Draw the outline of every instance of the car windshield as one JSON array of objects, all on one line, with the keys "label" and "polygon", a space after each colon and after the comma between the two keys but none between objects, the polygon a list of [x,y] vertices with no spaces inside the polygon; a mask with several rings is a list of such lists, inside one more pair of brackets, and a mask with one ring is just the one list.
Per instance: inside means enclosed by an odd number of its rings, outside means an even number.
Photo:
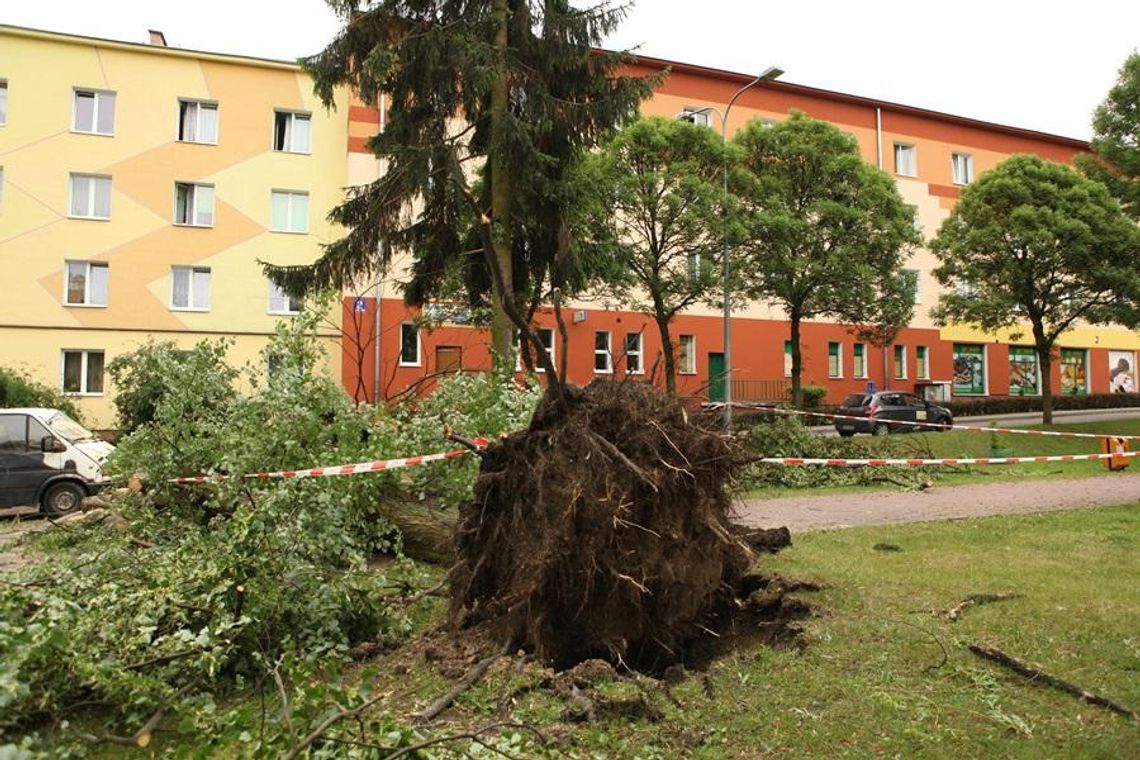
[{"label": "car windshield", "polygon": [[48,426],[52,431],[70,442],[77,442],[91,440],[100,440],[93,433],[62,412],[58,412],[49,419]]},{"label": "car windshield", "polygon": [[869,403],[870,397],[864,394],[853,394],[845,398],[842,404],[843,407],[860,407],[865,406]]}]

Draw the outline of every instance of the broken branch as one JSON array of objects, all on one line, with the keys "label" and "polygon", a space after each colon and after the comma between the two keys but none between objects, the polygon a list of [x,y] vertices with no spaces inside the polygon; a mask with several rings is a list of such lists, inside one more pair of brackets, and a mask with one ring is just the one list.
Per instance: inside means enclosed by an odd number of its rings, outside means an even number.
[{"label": "broken branch", "polygon": [[1025,662],[1010,656],[995,647],[987,647],[971,644],[967,646],[970,651],[979,656],[997,663],[1032,681],[1040,682],[1070,694],[1087,703],[1103,707],[1115,713],[1135,721],[1137,716],[1135,712],[1111,700],[1088,691],[1069,682],[1047,673]]},{"label": "broken branch", "polygon": [[417,722],[427,722],[432,720],[449,707],[457,697],[470,688],[482,678],[491,665],[510,651],[512,642],[508,639],[498,652],[476,663],[458,684],[426,708],[416,716]]}]

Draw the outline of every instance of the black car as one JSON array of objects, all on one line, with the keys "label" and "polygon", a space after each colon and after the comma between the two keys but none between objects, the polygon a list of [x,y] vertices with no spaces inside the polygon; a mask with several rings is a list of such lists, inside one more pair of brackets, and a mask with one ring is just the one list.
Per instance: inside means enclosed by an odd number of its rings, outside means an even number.
[{"label": "black car", "polygon": [[[926,401],[913,394],[895,391],[881,391],[873,393],[853,394],[845,398],[836,413],[835,427],[840,436],[848,437],[858,433],[868,433],[878,436],[896,432],[911,432],[917,430],[946,430],[953,426],[953,416],[947,408]],[[929,427],[916,425],[900,424],[906,422],[930,423],[941,427]],[[843,417],[854,417],[859,419],[847,419]]]}]

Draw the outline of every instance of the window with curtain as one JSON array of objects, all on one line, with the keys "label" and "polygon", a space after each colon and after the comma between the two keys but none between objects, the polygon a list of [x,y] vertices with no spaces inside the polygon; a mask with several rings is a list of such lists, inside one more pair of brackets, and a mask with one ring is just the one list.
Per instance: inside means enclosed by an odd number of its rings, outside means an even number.
[{"label": "window with curtain", "polygon": [[281,232],[304,233],[308,231],[308,219],[309,197],[307,192],[276,190],[271,192],[271,231]]},{"label": "window with curtain", "polygon": [[831,378],[838,378],[842,376],[841,344],[837,342],[828,342],[828,376]]},{"label": "window with curtain", "polygon": [[927,346],[916,346],[916,377],[920,379],[929,379],[930,375],[929,373],[928,350]]},{"label": "window with curtain", "polygon": [[894,379],[907,379],[906,353],[906,349],[905,345],[896,345],[893,347],[894,359]]},{"label": "window with curtain", "polygon": [[172,288],[171,307],[175,309],[194,310],[204,311],[210,309],[210,288],[211,272],[210,268],[198,267],[177,266],[172,268]]},{"label": "window with curtain", "polygon": [[865,344],[861,343],[855,343],[853,349],[853,377],[858,378],[863,378],[867,377],[866,368],[866,359]]},{"label": "window with curtain", "polygon": [[680,374],[696,374],[696,345],[695,336],[690,334],[682,334],[679,339],[680,355]]},{"label": "window with curtain", "polygon": [[280,152],[309,153],[311,148],[311,115],[307,113],[280,111],[275,111],[274,150]]},{"label": "window with curtain", "polygon": [[211,102],[179,99],[179,124],[178,141],[206,144],[216,144],[218,136],[218,104]]},{"label": "window with curtain", "polygon": [[110,218],[111,177],[72,173],[70,177],[70,216],[76,218],[98,219],[105,220]]},{"label": "window with curtain", "polygon": [[107,263],[84,261],[67,261],[65,268],[65,301],[66,305],[107,306],[109,271]]},{"label": "window with curtain", "polygon": [[72,127],[73,131],[93,134],[112,135],[114,131],[116,93],[109,91],[87,90],[76,89],[73,93],[73,120]]},{"label": "window with curtain", "polygon": [[174,222],[176,225],[209,227],[213,225],[214,219],[214,186],[205,184],[176,183],[175,216]]},{"label": "window with curtain", "polygon": [[62,379],[61,388],[64,393],[83,394],[102,394],[104,389],[104,352],[100,350],[63,350],[62,355]]},{"label": "window with curtain", "polygon": [[917,176],[917,147],[911,144],[899,143],[894,143],[894,153],[895,173],[904,176]]},{"label": "window with curtain", "polygon": [[953,183],[961,185],[971,184],[973,176],[972,156],[964,153],[954,152],[952,155],[952,165]]}]

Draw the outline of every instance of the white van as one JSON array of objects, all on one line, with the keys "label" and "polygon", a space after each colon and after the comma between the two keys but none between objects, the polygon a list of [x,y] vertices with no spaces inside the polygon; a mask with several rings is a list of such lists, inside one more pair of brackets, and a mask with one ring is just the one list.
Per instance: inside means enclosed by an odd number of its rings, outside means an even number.
[{"label": "white van", "polygon": [[59,410],[43,408],[0,409],[0,507],[38,504],[42,512],[53,515],[64,514],[78,509],[86,496],[92,495],[109,483],[101,468],[114,448]]}]

